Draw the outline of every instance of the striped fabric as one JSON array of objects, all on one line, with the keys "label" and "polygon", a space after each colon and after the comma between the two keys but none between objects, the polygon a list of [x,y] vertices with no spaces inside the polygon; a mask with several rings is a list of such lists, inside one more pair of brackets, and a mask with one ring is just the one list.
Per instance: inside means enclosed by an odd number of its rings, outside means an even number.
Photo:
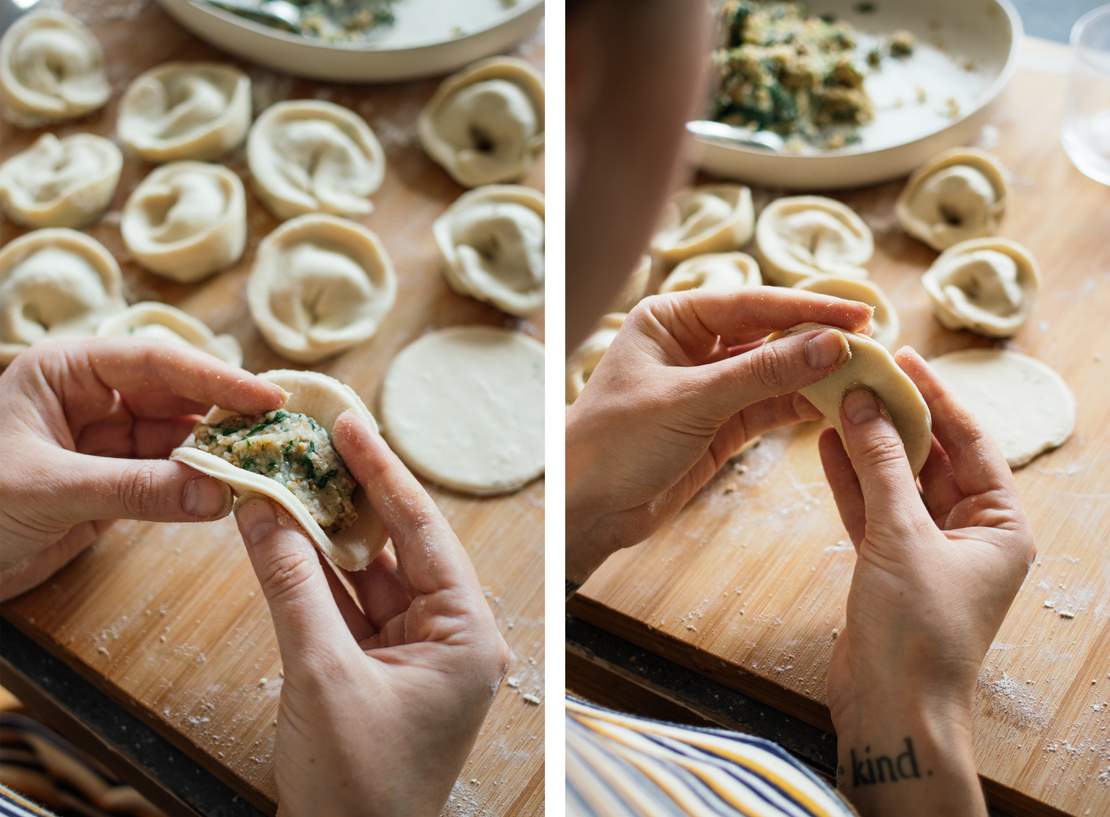
[{"label": "striped fabric", "polygon": [[727,731],[664,723],[612,711],[569,696],[566,702],[566,740],[567,814],[571,817],[829,817],[850,817],[857,813],[830,786],[773,742]]},{"label": "striped fabric", "polygon": [[46,811],[0,784],[0,816],[5,817],[54,817]]}]

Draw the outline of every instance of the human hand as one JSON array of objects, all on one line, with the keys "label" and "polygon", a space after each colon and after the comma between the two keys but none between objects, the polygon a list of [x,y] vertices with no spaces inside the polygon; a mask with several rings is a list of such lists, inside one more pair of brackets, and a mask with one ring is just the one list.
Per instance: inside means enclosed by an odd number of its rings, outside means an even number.
[{"label": "human hand", "polygon": [[[897,352],[896,361],[916,383],[932,413],[934,442],[919,479],[923,490],[919,493],[899,436],[868,390],[851,391],[842,402],[844,442],[829,428],[819,440],[822,460],[841,518],[858,553],[847,604],[847,623],[834,648],[828,675],[828,699],[840,746],[841,784],[862,814],[986,814],[970,744],[971,709],[980,665],[1035,555],[1032,534],[1022,512],[1010,469],[998,448],[915,352],[907,347]],[[902,760],[883,781],[872,778],[863,759],[884,756]]]},{"label": "human hand", "polygon": [[276,506],[259,496],[242,499],[235,516],[271,611],[284,670],[278,718],[275,764],[279,814],[288,817],[319,813],[323,802],[332,817],[437,817],[472,746],[505,671],[509,655],[466,552],[432,500],[377,433],[348,411],[336,421],[332,441],[391,535],[397,556],[383,550],[363,572],[344,572],[358,603],[294,522]]},{"label": "human hand", "polygon": [[37,586],[91,544],[112,520],[123,518],[173,522],[210,520],[226,515],[232,506],[228,487],[181,464],[162,459],[190,433],[197,416],[214,404],[246,414],[278,408],[285,399],[279,388],[190,347],[132,340],[84,338],[43,343],[20,353],[0,376],[0,449],[7,463],[0,471],[0,601]]},{"label": "human hand", "polygon": [[850,356],[843,334],[827,328],[766,342],[768,333],[812,321],[861,332],[870,322],[871,308],[863,304],[795,290],[761,287],[724,294],[699,290],[645,299],[632,311],[580,397],[567,410],[566,442],[567,496],[567,578],[579,584],[616,549],[637,544],[680,509],[743,445],[769,430],[821,416],[797,391],[839,368]]}]

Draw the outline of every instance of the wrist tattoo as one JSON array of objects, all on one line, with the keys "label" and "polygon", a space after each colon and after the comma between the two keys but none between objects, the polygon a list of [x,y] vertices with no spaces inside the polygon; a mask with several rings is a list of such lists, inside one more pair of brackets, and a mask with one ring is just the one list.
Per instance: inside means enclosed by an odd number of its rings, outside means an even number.
[{"label": "wrist tattoo", "polygon": [[906,736],[904,740],[902,752],[892,755],[878,754],[872,755],[870,745],[864,745],[862,752],[858,752],[854,746],[849,751],[850,770],[841,766],[837,766],[837,780],[840,785],[849,784],[853,787],[857,787],[887,783],[896,783],[906,780],[933,776],[933,771],[929,768],[922,771],[915,753],[912,737]]}]

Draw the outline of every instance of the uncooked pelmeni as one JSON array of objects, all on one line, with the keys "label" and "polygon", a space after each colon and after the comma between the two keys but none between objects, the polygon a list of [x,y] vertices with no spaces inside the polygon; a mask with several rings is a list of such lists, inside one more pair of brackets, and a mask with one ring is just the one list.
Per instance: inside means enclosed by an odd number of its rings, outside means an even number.
[{"label": "uncooked pelmeni", "polygon": [[629,312],[638,303],[652,291],[652,287],[654,266],[652,258],[649,254],[644,254],[636,267],[627,278],[618,294],[611,304],[611,311],[625,313]]},{"label": "uncooked pelmeni", "polygon": [[951,329],[966,329],[991,337],[1009,337],[1017,332],[1031,312],[1040,283],[1040,274],[1037,262],[1023,246],[1007,239],[993,237],[971,240],[954,245],[939,256],[921,280],[932,302],[935,315],[944,326]]},{"label": "uncooked pelmeni", "polygon": [[7,244],[0,252],[0,364],[10,363],[18,353],[36,342],[52,337],[93,335],[101,320],[126,307],[122,292],[122,278],[118,264],[102,244],[75,230],[50,228],[31,232]]},{"label": "uncooked pelmeni", "polygon": [[543,474],[544,466],[544,346],[523,333],[486,326],[468,326],[440,330],[417,339],[397,356],[386,373],[381,398],[382,420],[387,439],[409,467],[428,479],[464,493],[486,495],[512,492]]},{"label": "uncooked pelmeni", "polygon": [[221,157],[242,142],[250,126],[251,110],[250,80],[246,74],[231,65],[206,62],[172,62],[156,66],[137,77],[128,87],[121,100],[117,130],[120,140],[132,151],[148,161],[161,162],[180,160],[212,160]]},{"label": "uncooked pelmeni", "polygon": [[380,186],[384,178],[386,158],[378,139],[364,120],[351,110],[329,102],[316,100],[294,100],[273,104],[259,116],[249,133],[247,152],[253,186],[265,206],[281,220],[307,213],[320,212],[338,215],[364,215],[372,211],[370,197]]},{"label": "uncooked pelmeni", "polygon": [[622,313],[609,313],[602,318],[597,328],[567,359],[565,366],[566,394],[565,398],[568,405],[578,399],[597,366],[613,341],[627,316]]},{"label": "uncooked pelmeni", "polygon": [[435,222],[433,232],[444,263],[445,277],[455,292],[489,302],[512,315],[525,316],[542,308],[544,300],[544,238],[545,208],[543,195],[531,188],[509,185],[490,185],[465,193]]},{"label": "uncooked pelmeni", "polygon": [[798,196],[777,199],[763,209],[756,225],[756,247],[764,279],[783,286],[792,286],[805,278],[821,275],[832,275],[850,278],[866,278],[869,272],[862,266],[872,257],[874,245],[871,231],[856,213],[839,201],[819,196]]},{"label": "uncooked pelmeni", "polygon": [[[869,337],[837,329],[848,340],[851,356],[848,362],[821,380],[799,390],[825,417],[843,438],[840,408],[845,394],[856,387],[868,387],[884,405],[902,440],[906,454],[914,474],[920,471],[928,457],[932,445],[931,416],[928,406],[913,381],[898,365],[886,348]],[[814,330],[836,328],[810,323],[797,326],[781,334],[791,335]]]},{"label": "uncooked pelmeni", "polygon": [[110,96],[111,89],[106,77],[101,46],[89,30],[79,21],[63,12],[50,10],[31,13],[17,20],[0,39],[0,93],[6,118],[17,126],[30,127],[77,118],[103,106]]},{"label": "uncooked pelmeni", "polygon": [[470,187],[522,179],[537,156],[544,144],[544,90],[542,76],[530,64],[515,58],[498,57],[475,63],[444,81],[423,110],[418,121],[418,133],[424,150],[462,186]]},{"label": "uncooked pelmeni", "polygon": [[754,214],[750,188],[732,183],[702,186],[678,192],[666,206],[661,224],[652,241],[652,248],[665,264],[674,264],[698,255],[738,250],[752,237]]},{"label": "uncooked pelmeni", "polygon": [[718,292],[734,292],[742,289],[760,286],[762,282],[758,263],[750,255],[740,252],[716,253],[696,256],[681,263],[669,274],[660,287],[660,293],[677,292],[696,289]]},{"label": "uncooked pelmeni", "polygon": [[176,162],[157,168],[132,192],[123,210],[121,231],[125,244],[135,260],[147,269],[181,282],[195,281],[233,265],[241,257],[246,241],[246,210],[243,186],[238,176],[222,165],[193,162]]},{"label": "uncooked pelmeni", "polygon": [[276,228],[259,245],[247,286],[248,305],[255,323],[272,349],[296,362],[313,363],[371,338],[394,303],[397,284],[392,262],[377,235],[353,221],[318,214],[298,217]]},{"label": "uncooked pelmeni", "polygon": [[[228,484],[236,494],[260,494],[278,503],[288,512],[321,552],[342,569],[355,571],[364,569],[385,544],[388,534],[361,486],[356,486],[351,497],[356,517],[348,527],[329,535],[313,517],[305,502],[275,478],[248,470],[212,453],[195,448],[195,433],[171,452],[171,458]],[[257,375],[289,392],[282,409],[286,412],[302,414],[312,419],[331,436],[337,419],[345,411],[350,410],[376,431],[377,423],[359,395],[347,385],[321,373],[308,371],[274,370]],[[236,415],[216,406],[203,420],[204,425],[214,425]],[[281,455],[284,462],[297,455],[295,451]]]},{"label": "uncooked pelmeni", "polygon": [[930,367],[976,419],[981,427],[997,442],[1011,467],[1023,466],[1039,454],[1062,445],[1074,430],[1076,419],[1076,404],[1069,387],[1053,369],[1036,359],[1011,351],[999,349],[968,349],[947,354],[929,361]]},{"label": "uncooked pelmeni", "polygon": [[202,322],[185,312],[170,305],[158,302],[139,302],[104,319],[97,328],[97,335],[104,337],[131,337],[146,340],[159,340],[172,343],[189,345],[209,353],[233,366],[240,366],[242,362],[241,348],[237,340],[229,335],[216,335]]},{"label": "uncooked pelmeni", "polygon": [[14,155],[0,166],[0,206],[11,221],[29,227],[81,227],[98,219],[110,203],[118,183],[122,166],[122,153],[111,141],[95,135],[77,133],[60,139],[47,132],[27,149]]},{"label": "uncooked pelmeni", "polygon": [[900,330],[900,321],[894,305],[876,285],[868,280],[844,278],[833,276],[818,276],[795,283],[795,288],[844,299],[856,301],[870,305],[874,309],[871,320],[871,337],[889,349],[894,349]]},{"label": "uncooked pelmeni", "polygon": [[996,232],[1005,211],[1009,192],[1004,168],[992,154],[972,148],[957,148],[941,153],[912,174],[896,203],[895,212],[900,223],[907,232],[939,251],[944,250],[961,241],[992,235]]}]

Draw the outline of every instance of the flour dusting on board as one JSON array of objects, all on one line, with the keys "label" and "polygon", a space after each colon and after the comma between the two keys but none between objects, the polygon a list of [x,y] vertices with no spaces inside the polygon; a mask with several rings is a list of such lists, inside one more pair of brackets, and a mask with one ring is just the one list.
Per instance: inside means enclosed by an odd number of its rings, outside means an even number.
[{"label": "flour dusting on board", "polygon": [[1009,721],[1019,726],[1046,726],[1049,720],[1047,705],[1037,697],[1029,685],[1011,677],[1008,673],[1002,672],[1000,677],[992,678],[986,671],[978,679],[977,685],[980,691],[987,693],[984,697],[988,715],[1003,720]]}]

